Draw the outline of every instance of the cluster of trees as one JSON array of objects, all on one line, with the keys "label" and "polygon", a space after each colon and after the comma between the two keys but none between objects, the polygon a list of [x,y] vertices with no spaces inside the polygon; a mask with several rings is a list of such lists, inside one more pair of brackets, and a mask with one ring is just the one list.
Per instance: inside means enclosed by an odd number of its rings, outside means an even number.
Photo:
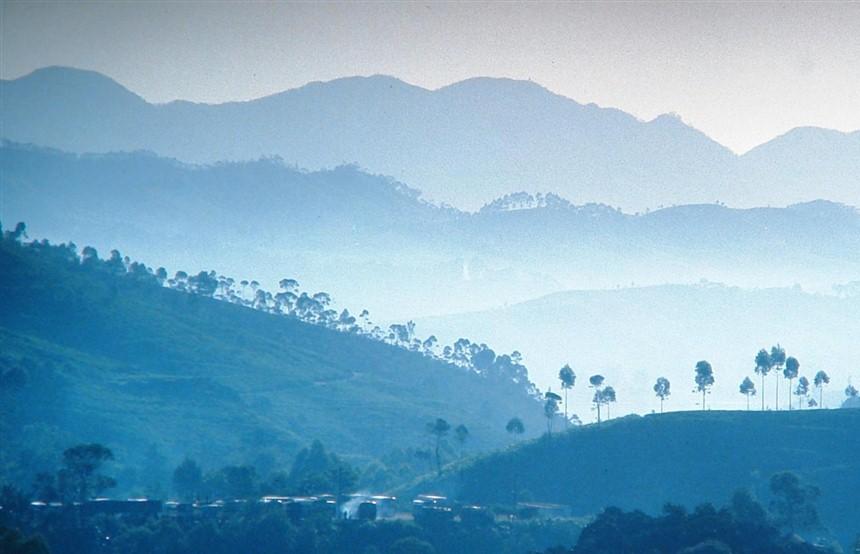
[{"label": "cluster of trees", "polygon": [[[437,474],[441,476],[442,472],[442,448],[449,433],[452,432],[452,426],[445,419],[437,418],[436,420],[427,424],[427,430],[434,440],[434,450],[433,448]],[[461,454],[470,435],[469,431],[464,424],[460,424],[453,429],[453,434],[458,444]]]},{"label": "cluster of trees", "polygon": [[[807,376],[800,376],[800,362],[794,356],[787,356],[784,348],[777,344],[769,350],[763,348],[758,351],[754,360],[755,364],[754,371],[761,377],[761,408],[763,412],[766,408],[765,395],[765,377],[773,371],[775,378],[774,409],[779,411],[779,385],[781,377],[788,380],[788,409],[793,410],[792,396],[798,397],[797,408],[802,410],[804,402],[810,407],[823,407],[823,390],[830,382],[830,376],[822,369],[815,374],[811,384]],[[749,409],[750,397],[758,395],[754,382],[747,375],[739,387],[739,392],[747,397],[747,409]],[[811,394],[812,385],[818,390],[819,397],[817,401]],[[846,395],[851,396],[851,384],[846,390]],[[796,387],[792,384],[796,378],[798,381]]]},{"label": "cluster of trees", "polygon": [[46,501],[60,501],[64,502],[83,501],[96,496],[116,486],[116,480],[102,473],[102,469],[106,463],[114,459],[113,453],[109,448],[97,443],[76,445],[63,451],[61,467],[55,473],[43,472],[36,475],[33,487],[35,498]]},{"label": "cluster of trees", "polygon": [[[569,411],[568,392],[575,387],[577,377],[575,371],[566,363],[558,372],[558,377],[564,397],[554,393],[551,389],[544,394],[544,414],[547,420],[547,433],[551,435],[554,421],[562,414],[564,425],[581,425],[581,420],[577,415]],[[601,409],[605,406],[608,418],[610,405],[618,400],[614,387],[606,384],[604,375],[596,374],[589,377],[589,387],[593,389],[594,393],[592,397],[593,409],[597,414],[598,424],[602,421]],[[563,406],[563,410],[560,415],[559,405]]]},{"label": "cluster of trees", "polygon": [[229,465],[206,474],[194,460],[186,459],[174,470],[172,480],[173,488],[179,499],[186,501],[217,499],[246,499],[269,495],[309,495],[327,493],[340,495],[354,490],[359,480],[359,473],[355,468],[333,453],[327,452],[319,441],[315,441],[298,453],[289,471],[275,471],[266,478],[258,474],[256,468],[250,465]]},{"label": "cluster of trees", "polygon": [[[75,243],[52,245],[46,240],[27,243],[28,247],[44,250],[53,250],[70,263],[77,263],[86,268],[129,278],[141,283],[166,287],[186,293],[240,305],[272,314],[286,316],[341,332],[357,334],[415,352],[467,369],[487,378],[512,382],[522,387],[532,396],[539,396],[538,390],[529,379],[527,367],[523,363],[521,354],[517,351],[506,354],[498,354],[486,344],[461,338],[450,345],[441,345],[436,337],[419,338],[416,334],[414,321],[409,321],[404,324],[392,324],[386,330],[372,322],[368,310],[364,309],[356,316],[347,309],[337,310],[329,293],[301,291],[298,280],[290,278],[280,279],[278,291],[273,293],[263,288],[257,280],[239,280],[210,271],[203,271],[193,274],[180,270],[171,277],[163,266],[154,269],[123,255],[117,250],[111,250],[107,259],[100,259],[97,250],[90,246],[83,247],[79,256]],[[18,223],[14,229],[3,232],[3,239],[20,244],[27,236],[25,223]]]},{"label": "cluster of trees", "polygon": [[545,554],[625,554],[633,552],[670,552],[682,554],[759,554],[765,552],[777,554],[797,554],[835,552],[832,548],[811,544],[798,539],[793,533],[802,528],[812,528],[818,523],[813,503],[817,490],[802,486],[794,474],[782,473],[771,478],[771,491],[775,497],[770,514],[745,490],[736,492],[729,506],[719,509],[710,504],[701,505],[691,512],[680,506],[667,504],[661,515],[654,517],[638,511],[625,512],[617,508],[608,508],[584,529],[575,547],[569,550],[561,548],[547,550]]},{"label": "cluster of trees", "polygon": [[[195,460],[186,458],[173,470],[172,483],[175,498],[188,502],[218,499],[248,499],[268,495],[308,495],[325,493],[340,494],[355,490],[360,478],[358,470],[335,454],[327,451],[319,440],[298,452],[289,471],[274,471],[267,475],[260,475],[253,465],[229,465],[205,473]],[[79,502],[94,498],[117,486],[117,481],[104,473],[107,464],[115,459],[112,451],[104,445],[95,443],[75,445],[64,451],[60,468],[54,473],[41,473],[36,476],[31,493],[32,498],[42,501]]]},{"label": "cluster of trees", "polygon": [[[780,376],[789,381],[788,390],[788,409],[793,410],[792,396],[798,397],[797,405],[800,410],[805,402],[810,407],[823,406],[823,390],[830,382],[830,378],[824,370],[816,372],[811,383],[807,377],[799,375],[800,364],[796,357],[786,356],[785,350],[779,345],[775,345],[770,352],[762,348],[755,357],[755,372],[762,377],[762,410],[765,410],[764,391],[764,377],[773,370],[777,378],[777,391]],[[576,415],[568,416],[567,392],[575,386],[576,374],[566,363],[559,371],[558,376],[564,397],[550,391],[545,394],[545,414],[548,420],[547,427],[548,434],[552,432],[552,421],[558,413],[558,406],[562,401],[564,406],[564,421],[579,421]],[[714,369],[707,360],[699,360],[694,367],[694,393],[701,394],[701,410],[707,410],[707,396],[715,382]],[[589,378],[589,386],[595,390],[592,400],[594,409],[597,413],[597,421],[601,423],[601,406],[606,406],[608,418],[609,405],[616,401],[616,392],[612,386],[604,386],[605,378],[597,373]],[[664,403],[671,395],[671,383],[669,379],[661,376],[655,382],[652,389],[660,402],[660,412],[663,413]],[[750,399],[758,393],[754,382],[747,375],[739,386],[739,392],[746,396],[748,411],[750,407]],[[847,398],[857,398],[860,392],[850,383],[844,391]],[[813,385],[819,394],[819,401],[810,395]],[[774,409],[779,410],[777,401]],[[796,378],[797,385],[793,386]]]}]

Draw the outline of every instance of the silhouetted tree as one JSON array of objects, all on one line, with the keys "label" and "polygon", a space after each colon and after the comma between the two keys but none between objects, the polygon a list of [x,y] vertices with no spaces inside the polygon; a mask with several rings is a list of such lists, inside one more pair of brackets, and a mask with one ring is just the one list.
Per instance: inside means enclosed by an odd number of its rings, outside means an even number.
[{"label": "silhouetted tree", "polygon": [[765,409],[765,378],[772,368],[773,364],[769,353],[765,349],[761,349],[757,354],[755,358],[755,373],[761,375],[761,388],[762,410],[763,412]]},{"label": "silhouetted tree", "polygon": [[435,455],[437,474],[441,477],[441,447],[443,439],[447,435],[451,428],[450,424],[442,418],[437,418],[435,421],[428,424],[428,432],[435,437]]},{"label": "silhouetted tree", "polygon": [[202,471],[196,462],[187,458],[174,470],[172,480],[174,490],[182,500],[189,501],[197,499],[202,491],[203,485],[203,476]]},{"label": "silhouetted tree", "polygon": [[610,405],[616,402],[617,399],[615,390],[612,386],[608,386],[603,389],[602,394],[602,400],[605,405],[606,403],[607,413],[607,419],[610,419]]},{"label": "silhouetted tree", "polygon": [[59,484],[64,497],[79,501],[88,500],[91,496],[100,494],[104,490],[115,487],[116,483],[114,479],[99,473],[104,463],[113,460],[113,454],[109,448],[97,443],[78,445],[65,450],[63,454],[63,467],[59,473]]},{"label": "silhouetted tree", "polygon": [[739,389],[740,393],[746,396],[747,404],[747,409],[749,412],[750,406],[750,397],[756,395],[756,389],[754,383],[747,375],[744,379],[740,385]]},{"label": "silhouetted tree", "polygon": [[781,377],[781,372],[786,360],[786,354],[784,349],[778,344],[771,348],[770,356],[772,364],[772,368],[775,369],[775,393],[774,397],[775,399],[775,411],[778,411],[778,398],[779,394],[778,390],[779,380]]},{"label": "silhouetted tree", "polygon": [[558,413],[558,405],[561,400],[561,397],[555,393],[548,391],[545,395],[544,414],[547,419],[547,429],[548,435],[551,435],[553,422]]},{"label": "silhouetted tree", "polygon": [[571,367],[566,363],[559,371],[558,377],[561,383],[561,386],[564,392],[564,414],[566,423],[568,419],[568,391],[574,387],[576,378],[575,374]]},{"label": "silhouetted tree", "polygon": [[822,370],[817,372],[814,378],[814,383],[815,387],[819,390],[819,399],[818,404],[820,408],[823,408],[823,390],[826,385],[829,384],[830,380],[829,375],[824,371]]},{"label": "silhouetted tree", "polygon": [[854,398],[858,396],[858,389],[856,388],[851,384],[849,384],[844,391],[847,398]]},{"label": "silhouetted tree", "polygon": [[601,374],[594,374],[589,379],[589,386],[595,390],[595,393],[593,397],[593,402],[597,411],[598,423],[601,423],[601,406],[603,402],[602,393],[602,389],[605,379]]},{"label": "silhouetted tree", "polygon": [[808,396],[809,392],[810,384],[808,379],[804,376],[799,378],[797,387],[795,389],[794,393],[798,398],[798,406],[802,411],[803,404],[803,400]]},{"label": "silhouetted tree", "polygon": [[512,417],[508,422],[505,428],[508,433],[514,435],[522,435],[525,431],[525,427],[521,419],[517,417]]},{"label": "silhouetted tree", "polygon": [[671,393],[670,390],[671,385],[669,380],[664,377],[659,377],[653,387],[653,389],[657,397],[660,398],[660,413],[663,413],[663,408],[664,400],[669,397]]},{"label": "silhouetted tree", "polygon": [[465,444],[468,439],[470,434],[467,428],[464,424],[459,424],[454,430],[455,436],[460,446],[461,455],[465,447]]},{"label": "silhouetted tree", "polygon": [[711,364],[705,360],[701,360],[695,364],[695,382],[697,387],[696,390],[702,393],[702,409],[706,410],[706,395],[714,382],[713,370]]},{"label": "silhouetted tree", "polygon": [[773,514],[777,525],[792,532],[813,528],[819,524],[819,517],[814,503],[820,495],[819,488],[809,485],[803,484],[797,475],[791,472],[781,472],[772,476],[770,482],[770,488],[774,498],[770,506],[770,510]]},{"label": "silhouetted tree", "polygon": [[785,367],[783,373],[785,378],[789,380],[788,398],[789,412],[792,408],[792,392],[793,379],[798,377],[800,364],[796,357],[788,357],[785,362]]}]

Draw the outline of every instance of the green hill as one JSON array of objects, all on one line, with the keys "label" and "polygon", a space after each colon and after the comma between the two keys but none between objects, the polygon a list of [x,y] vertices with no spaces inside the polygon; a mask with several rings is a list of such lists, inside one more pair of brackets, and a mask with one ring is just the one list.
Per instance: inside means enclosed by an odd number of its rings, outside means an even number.
[{"label": "green hill", "polygon": [[575,515],[593,514],[610,505],[656,513],[668,502],[691,506],[706,502],[724,505],[736,489],[748,488],[766,504],[769,499],[768,479],[777,472],[792,471],[822,490],[818,505],[822,521],[846,544],[860,529],[860,410],[843,409],[782,412],[680,412],[642,417],[630,416],[597,425],[590,425],[523,443],[516,447],[481,457],[436,481],[422,483],[416,488],[452,494],[468,502],[510,504],[516,498],[567,504]]},{"label": "green hill", "polygon": [[541,407],[520,384],[478,376],[473,372],[370,339],[225,302],[157,286],[153,282],[86,266],[69,249],[41,244],[22,245],[7,238],[0,242],[0,422],[0,478],[23,483],[39,470],[53,468],[62,449],[78,441],[100,441],[115,450],[122,483],[136,482],[132,471],[167,470],[188,454],[208,469],[230,463],[253,463],[258,466],[285,464],[297,450],[317,438],[332,450],[360,459],[377,458],[395,449],[429,445],[426,424],[439,416],[471,430],[466,449],[484,450],[506,443],[505,423],[514,415],[524,419],[529,432],[541,429]]}]

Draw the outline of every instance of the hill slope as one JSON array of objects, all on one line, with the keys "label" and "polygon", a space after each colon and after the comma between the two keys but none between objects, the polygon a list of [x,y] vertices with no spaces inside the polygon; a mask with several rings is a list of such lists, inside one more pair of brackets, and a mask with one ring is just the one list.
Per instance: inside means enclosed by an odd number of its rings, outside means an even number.
[{"label": "hill slope", "polygon": [[100,441],[115,449],[122,463],[141,468],[154,456],[174,465],[187,454],[212,467],[270,456],[270,463],[283,463],[299,448],[316,438],[337,452],[367,457],[380,456],[396,448],[423,447],[429,441],[424,426],[438,416],[469,427],[473,449],[488,449],[507,441],[504,425],[513,414],[529,420],[531,429],[540,428],[541,407],[514,383],[484,379],[471,372],[379,342],[196,295],[187,294],[82,265],[64,248],[37,246],[24,247],[7,239],[0,242],[0,339],[3,417],[0,426],[0,470],[6,475],[15,465],[32,471],[51,466],[62,449],[76,441]]},{"label": "hill slope", "polygon": [[610,505],[656,513],[668,502],[690,506],[705,502],[723,505],[737,488],[749,488],[762,500],[767,502],[769,476],[780,471],[793,471],[822,490],[818,505],[823,521],[846,545],[860,529],[860,434],[860,410],[812,410],[800,413],[720,412],[688,412],[642,417],[632,416],[598,426],[592,425],[557,434],[550,440],[538,439],[500,453],[484,456],[438,482],[425,483],[420,488],[453,493],[465,501],[485,503],[511,503],[515,490],[536,500],[569,504],[575,514],[593,514]]},{"label": "hill slope", "polygon": [[790,135],[741,158],[673,116],[665,115],[645,123],[622,111],[577,103],[530,82],[476,77],[432,92],[386,76],[345,78],[306,86],[248,102],[207,105],[179,102],[153,106],[99,73],[52,66],[1,84],[3,138],[84,153],[144,149],[190,162],[255,159],[278,154],[291,163],[316,170],[350,161],[417,186],[430,198],[473,210],[500,195],[521,190],[556,192],[576,202],[603,202],[633,210],[672,204],[722,201],[739,206],[791,204],[822,197],[851,204],[860,203],[857,185],[860,136],[826,132],[828,147],[807,148],[821,141],[792,141]]}]

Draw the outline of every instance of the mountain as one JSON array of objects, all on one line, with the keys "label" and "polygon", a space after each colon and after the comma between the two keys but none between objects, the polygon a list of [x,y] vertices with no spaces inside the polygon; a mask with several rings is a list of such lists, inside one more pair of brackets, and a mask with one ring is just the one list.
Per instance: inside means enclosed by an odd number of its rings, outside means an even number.
[{"label": "mountain", "polygon": [[600,425],[591,425],[531,441],[454,467],[440,480],[432,480],[419,484],[415,491],[434,491],[451,495],[465,502],[484,504],[510,504],[516,492],[517,497],[569,505],[574,515],[591,515],[609,506],[659,513],[666,502],[691,508],[707,501],[719,506],[728,503],[734,491],[746,487],[767,507],[770,477],[778,472],[791,471],[822,491],[817,503],[824,529],[814,531],[811,536],[826,535],[829,529],[844,545],[855,539],[860,519],[860,456],[860,438],[855,431],[860,423],[859,410],[813,410],[793,413],[691,412],[626,418]]},{"label": "mountain", "polygon": [[636,215],[598,204],[576,205],[556,195],[511,194],[497,199],[473,214],[428,203],[411,186],[348,166],[313,173],[296,169],[274,159],[195,166],[143,152],[79,155],[5,142],[0,148],[0,219],[8,224],[25,220],[35,236],[93,246],[104,252],[114,247],[136,259],[157,259],[172,271],[218,270],[241,278],[256,279],[273,290],[282,277],[296,278],[308,289],[325,290],[351,307],[369,309],[377,320],[396,320],[485,309],[520,302],[562,290],[697,282],[704,278],[748,287],[784,287],[799,284],[810,290],[830,291],[833,284],[858,280],[860,273],[860,214],[852,207],[820,201],[779,208],[732,209],[716,204],[679,206]]},{"label": "mountain", "polygon": [[[699,407],[702,396],[694,393],[694,364],[703,358],[713,365],[716,381],[707,402],[713,409],[745,409],[746,401],[737,388],[746,375],[753,379],[759,394],[751,400],[753,408],[760,407],[762,385],[753,368],[756,351],[778,343],[801,362],[800,374],[811,379],[818,370],[825,370],[832,379],[823,396],[826,407],[840,406],[847,383],[860,381],[860,373],[855,365],[844,361],[860,357],[860,348],[854,338],[860,334],[860,294],[813,294],[798,288],[747,289],[712,283],[694,285],[669,285],[602,290],[565,291],[511,306],[483,311],[415,320],[418,327],[446,342],[478,334],[490,344],[499,349],[517,348],[528,362],[533,380],[544,388],[552,384],[558,390],[557,370],[568,362],[578,375],[578,382],[570,394],[571,410],[585,421],[594,421],[588,377],[600,372],[618,392],[618,402],[611,409],[617,415],[633,412],[646,413],[659,409],[659,401],[651,390],[658,377],[667,377],[672,382],[672,393],[665,405],[667,410],[684,410]],[[774,409],[775,373],[767,377],[764,392],[767,405]],[[779,408],[787,409],[789,382],[779,376]],[[799,398],[792,396],[796,410]]]},{"label": "mountain", "polygon": [[554,192],[579,203],[600,202],[637,211],[664,205],[722,201],[736,206],[783,205],[823,198],[853,204],[860,202],[857,184],[860,149],[857,136],[819,130],[797,130],[739,157],[671,114],[645,122],[616,109],[581,103],[555,94],[534,83],[507,79],[475,78],[430,91],[386,76],[352,77],[315,83],[252,101],[209,105],[180,101],[157,105],[148,103],[102,74],[54,66],[0,84],[0,112],[4,139],[53,147],[77,153],[144,150],[194,163],[256,159],[277,154],[290,163],[315,170],[352,162],[416,186],[430,199],[473,210],[499,196],[521,190]]},{"label": "mountain", "polygon": [[[158,286],[151,275],[144,279],[108,263],[80,262],[72,249],[36,243],[25,247],[8,236],[0,242],[0,398],[4,413],[0,426],[0,475],[9,482],[30,483],[32,479],[10,472],[51,470],[63,449],[80,442],[100,442],[113,449],[122,468],[147,468],[158,459],[158,472],[172,470],[184,456],[191,456],[210,470],[232,462],[281,468],[298,450],[317,438],[332,450],[362,461],[380,458],[397,449],[426,447],[426,425],[440,416],[470,429],[468,449],[485,450],[507,442],[506,423],[513,415],[525,419],[535,435],[542,422],[542,409],[523,387],[510,381],[482,377],[471,371],[371,339],[205,297]],[[133,475],[122,478],[125,486],[137,481]]]}]

